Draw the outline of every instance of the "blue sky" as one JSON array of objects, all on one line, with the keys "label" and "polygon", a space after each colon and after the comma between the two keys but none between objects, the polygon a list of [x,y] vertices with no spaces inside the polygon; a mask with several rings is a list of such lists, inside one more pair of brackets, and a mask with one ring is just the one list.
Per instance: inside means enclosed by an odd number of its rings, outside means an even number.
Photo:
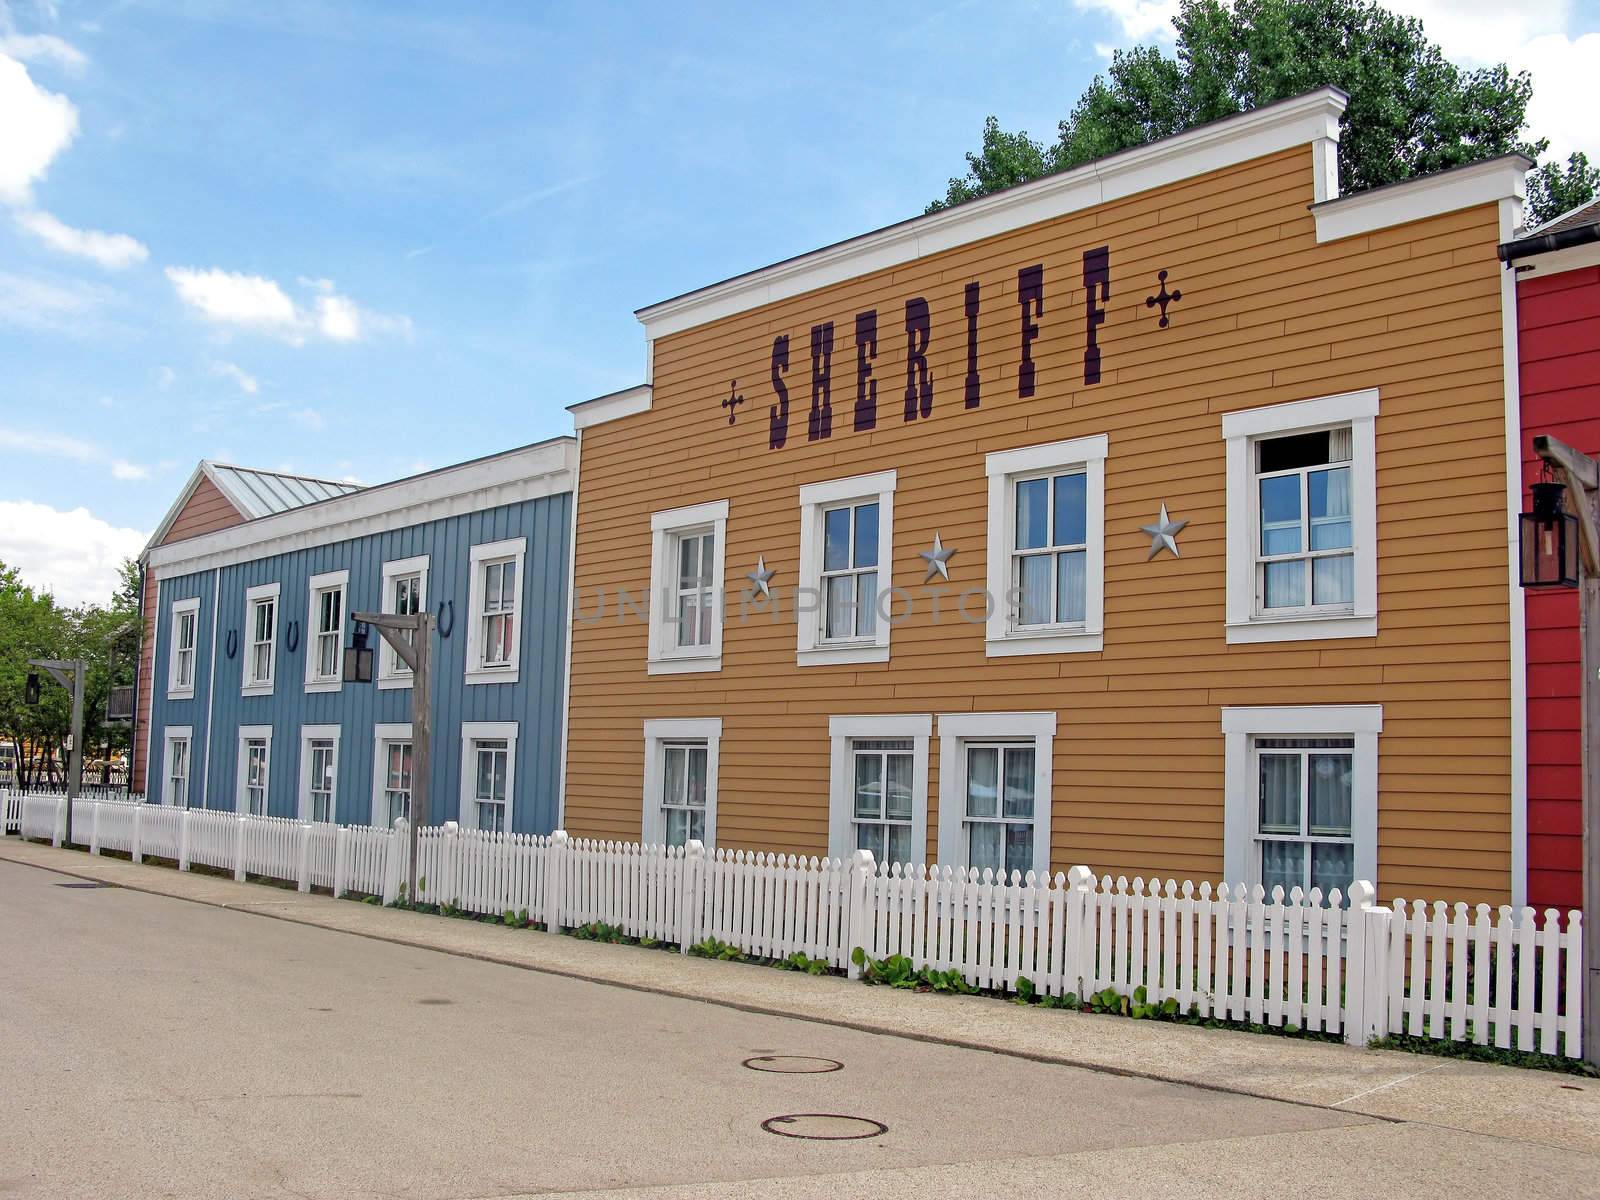
[{"label": "blue sky", "polygon": [[[1113,46],[1163,38],[1171,5],[1159,0],[841,6],[811,15],[753,5],[578,5],[46,2],[0,3],[0,557],[71,603],[103,593],[117,559],[138,549],[201,456],[373,482],[570,431],[564,405],[640,381],[644,346],[632,310],[649,302],[920,212],[977,143],[985,115],[1048,137]],[[1570,113],[1600,65],[1597,4],[1408,3],[1457,57],[1523,55],[1552,81],[1548,114],[1564,144],[1592,137]]]}]

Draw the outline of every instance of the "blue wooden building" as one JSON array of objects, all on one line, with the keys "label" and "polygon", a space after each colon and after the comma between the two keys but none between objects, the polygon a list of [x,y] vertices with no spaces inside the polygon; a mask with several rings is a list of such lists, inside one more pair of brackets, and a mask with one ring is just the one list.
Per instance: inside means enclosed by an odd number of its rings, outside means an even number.
[{"label": "blue wooden building", "polygon": [[413,781],[410,672],[377,636],[373,683],[341,682],[342,649],[351,643],[354,612],[434,612],[440,621],[433,662],[430,821],[459,820],[465,827],[548,833],[558,821],[576,443],[560,438],[286,510],[149,550],[147,569],[154,578],[155,602],[147,793],[153,802],[354,824],[386,824],[408,811]]}]

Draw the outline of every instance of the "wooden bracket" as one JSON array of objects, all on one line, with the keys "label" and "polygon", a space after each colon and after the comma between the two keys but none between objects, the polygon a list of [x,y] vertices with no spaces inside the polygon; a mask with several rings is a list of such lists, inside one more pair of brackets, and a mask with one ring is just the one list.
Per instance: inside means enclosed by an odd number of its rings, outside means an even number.
[{"label": "wooden bracket", "polygon": [[1591,575],[1600,574],[1600,525],[1595,514],[1595,493],[1600,491],[1600,463],[1556,438],[1546,435],[1538,435],[1533,438],[1533,448],[1540,458],[1554,468],[1560,481],[1564,483],[1573,502],[1571,508],[1578,519],[1584,570]]}]

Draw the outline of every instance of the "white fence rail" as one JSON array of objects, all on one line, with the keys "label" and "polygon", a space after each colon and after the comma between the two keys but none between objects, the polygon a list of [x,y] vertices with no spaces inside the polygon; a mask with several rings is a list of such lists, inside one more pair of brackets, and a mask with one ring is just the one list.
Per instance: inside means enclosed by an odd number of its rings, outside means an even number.
[{"label": "white fence rail", "polygon": [[[689,946],[712,938],[753,956],[781,959],[796,953],[857,973],[850,956],[857,947],[876,961],[902,954],[914,969],[955,970],[973,987],[1017,992],[1025,979],[1042,995],[1087,997],[1106,989],[1216,1019],[1323,1031],[1359,1045],[1388,1033],[1580,1057],[1582,914],[1434,902],[1397,900],[1379,907],[1372,884],[1358,880],[1347,895],[1186,882],[1096,877],[1084,866],[1046,878],[954,869],[875,864],[865,851],[845,860],[601,841],[463,830],[449,823],[419,831],[418,899],[481,914],[518,913],[554,929],[603,922],[630,936]],[[79,799],[74,806],[74,837],[90,847],[193,864],[313,886],[395,899],[402,893],[408,857],[407,827],[337,826],[116,800]],[[63,796],[0,793],[4,832],[62,844],[66,804]]]}]

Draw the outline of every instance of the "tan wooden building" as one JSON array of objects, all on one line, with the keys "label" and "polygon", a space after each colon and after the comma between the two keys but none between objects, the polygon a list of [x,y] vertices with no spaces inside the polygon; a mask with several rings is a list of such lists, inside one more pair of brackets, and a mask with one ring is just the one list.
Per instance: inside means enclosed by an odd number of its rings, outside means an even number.
[{"label": "tan wooden building", "polygon": [[651,357],[647,384],[573,407],[580,440],[563,824],[571,834],[819,854],[866,848],[895,859],[1036,870],[1080,863],[1115,873],[1332,887],[1375,875],[1383,895],[1520,901],[1524,815],[1520,602],[1508,552],[1517,437],[1514,297],[1495,250],[1519,222],[1526,159],[1506,157],[1350,197],[1337,196],[1336,152],[1344,95],[1328,88],[773,265],[641,310]]}]

